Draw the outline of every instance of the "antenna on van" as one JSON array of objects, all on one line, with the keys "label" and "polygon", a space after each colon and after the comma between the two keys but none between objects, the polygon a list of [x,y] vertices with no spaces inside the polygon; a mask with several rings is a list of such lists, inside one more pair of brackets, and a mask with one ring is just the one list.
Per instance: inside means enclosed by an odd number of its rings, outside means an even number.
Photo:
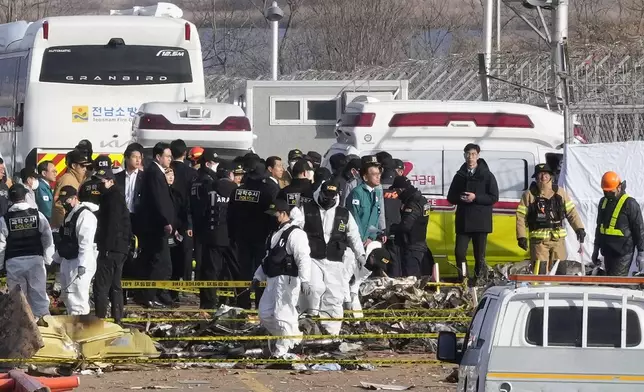
[{"label": "antenna on van", "polygon": [[182,102],[187,103],[188,103],[187,96],[187,92],[185,86],[184,88],[184,101]]}]

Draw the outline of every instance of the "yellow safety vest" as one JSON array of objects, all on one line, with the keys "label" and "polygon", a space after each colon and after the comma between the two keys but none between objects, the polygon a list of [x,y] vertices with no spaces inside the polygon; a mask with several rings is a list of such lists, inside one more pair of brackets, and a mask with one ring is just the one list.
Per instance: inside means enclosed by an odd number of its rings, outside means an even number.
[{"label": "yellow safety vest", "polygon": [[[603,221],[600,225],[600,233],[604,235],[615,236],[619,236],[623,237],[624,235],[622,231],[615,228],[619,215],[623,206],[625,202],[629,197],[627,194],[623,194],[619,199],[612,214],[611,218],[608,228],[604,227]],[[607,204],[607,200],[605,197],[601,207],[601,211],[605,211],[604,210]]]}]

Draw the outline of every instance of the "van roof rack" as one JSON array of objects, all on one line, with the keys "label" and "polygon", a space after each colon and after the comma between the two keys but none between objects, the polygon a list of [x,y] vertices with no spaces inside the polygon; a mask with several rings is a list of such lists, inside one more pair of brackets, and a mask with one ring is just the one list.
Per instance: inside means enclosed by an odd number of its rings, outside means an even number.
[{"label": "van roof rack", "polygon": [[619,285],[644,285],[644,277],[623,277],[601,276],[589,276],[567,275],[542,275],[520,274],[508,276],[509,281],[518,283],[521,282],[531,282],[554,283],[577,284],[606,285],[610,286]]},{"label": "van roof rack", "polygon": [[134,6],[133,8],[120,10],[110,10],[110,15],[130,15],[143,16],[166,17],[175,18],[179,19],[183,17],[183,10],[174,4],[165,2],[160,2],[155,5],[149,6]]}]

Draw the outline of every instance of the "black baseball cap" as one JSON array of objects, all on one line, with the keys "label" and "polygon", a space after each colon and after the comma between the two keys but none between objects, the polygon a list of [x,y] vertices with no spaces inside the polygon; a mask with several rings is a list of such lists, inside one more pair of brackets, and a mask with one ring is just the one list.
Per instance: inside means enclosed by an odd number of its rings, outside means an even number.
[{"label": "black baseball cap", "polygon": [[368,270],[373,271],[386,271],[388,266],[391,261],[391,254],[384,247],[375,249],[368,255],[367,262],[365,266]]},{"label": "black baseball cap", "polygon": [[62,187],[59,193],[59,200],[62,204],[63,203],[72,197],[77,196],[78,192],[77,191],[73,186],[67,185]]},{"label": "black baseball cap", "polygon": [[200,155],[199,162],[200,164],[204,164],[207,162],[212,162],[219,163],[221,160],[215,150],[211,148],[206,148],[201,156]]},{"label": "black baseball cap", "polygon": [[376,154],[375,155],[379,163],[380,161],[381,165],[385,160],[390,159],[392,159],[392,155],[389,153],[385,151],[381,151]]},{"label": "black baseball cap", "polygon": [[254,179],[258,179],[265,178],[267,172],[265,164],[260,160],[251,160],[248,164],[247,170],[247,174],[248,178]]},{"label": "black baseball cap", "polygon": [[12,203],[17,203],[21,201],[24,201],[28,192],[26,187],[22,184],[18,183],[15,183],[9,190],[9,198]]},{"label": "black baseball cap", "polygon": [[97,171],[95,172],[94,176],[99,179],[102,179],[111,180],[115,178],[114,174],[110,166],[106,168],[101,168]]},{"label": "black baseball cap", "polygon": [[331,198],[337,196],[339,192],[339,185],[333,181],[327,181],[322,184],[320,192],[324,194],[324,196]]},{"label": "black baseball cap", "polygon": [[304,159],[298,159],[295,163],[293,167],[292,172],[295,176],[295,174],[303,173],[307,171],[312,171],[314,170],[310,165],[308,161]]},{"label": "black baseball cap", "polygon": [[346,165],[347,163],[347,158],[344,154],[340,153],[336,153],[329,158],[329,162],[331,167],[334,171],[339,171],[343,169]]},{"label": "black baseball cap", "polygon": [[93,167],[95,171],[98,171],[102,169],[111,168],[112,166],[112,161],[110,157],[105,155],[99,155],[93,162]]},{"label": "black baseball cap", "polygon": [[290,209],[287,202],[285,200],[281,199],[276,199],[269,207],[265,212],[266,214],[273,215],[277,213],[278,212],[285,212],[289,213]]},{"label": "black baseball cap", "polygon": [[390,189],[407,189],[411,187],[412,187],[411,181],[406,177],[404,176],[399,176],[394,179],[392,186],[391,185]]},{"label": "black baseball cap", "polygon": [[322,155],[315,151],[309,151],[308,153],[307,151],[306,157],[308,157],[310,161],[316,165],[316,166],[320,166],[322,161]]},{"label": "black baseball cap", "polygon": [[402,160],[398,159],[393,159],[394,167],[395,169],[404,170],[404,163]]},{"label": "black baseball cap", "polygon": [[304,155],[301,150],[297,149],[292,149],[294,150],[289,151],[288,156],[288,160],[289,162],[304,157]]}]

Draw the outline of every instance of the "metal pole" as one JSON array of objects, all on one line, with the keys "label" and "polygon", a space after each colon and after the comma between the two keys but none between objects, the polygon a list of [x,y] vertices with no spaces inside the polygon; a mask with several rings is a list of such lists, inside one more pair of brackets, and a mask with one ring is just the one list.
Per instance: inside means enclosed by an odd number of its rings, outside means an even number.
[{"label": "metal pole", "polygon": [[[280,22],[276,21],[271,22],[272,34],[272,80],[278,80],[278,65],[279,61],[278,56],[279,34],[279,23]],[[273,0],[272,6],[277,8],[277,2]]]},{"label": "metal pole", "polygon": [[495,0],[485,0],[484,17],[484,40],[483,51],[485,55],[485,59],[486,69],[489,74],[491,62],[493,32],[494,6]]},{"label": "metal pole", "polygon": [[496,5],[496,49],[497,53],[500,52],[501,48],[501,1],[503,0],[497,0]]}]

